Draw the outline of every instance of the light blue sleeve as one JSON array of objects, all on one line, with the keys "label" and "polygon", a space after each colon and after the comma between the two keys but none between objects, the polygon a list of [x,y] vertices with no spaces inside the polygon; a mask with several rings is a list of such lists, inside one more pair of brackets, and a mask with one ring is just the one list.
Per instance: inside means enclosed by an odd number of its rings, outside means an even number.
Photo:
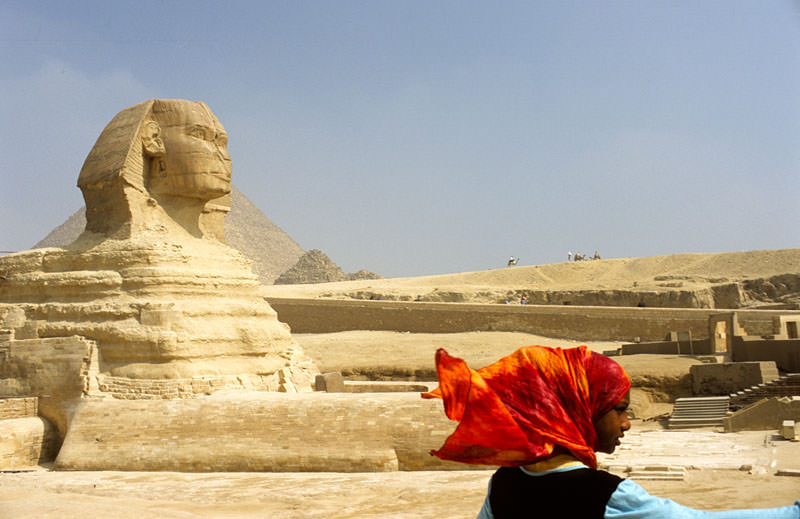
[{"label": "light blue sleeve", "polygon": [[679,504],[671,500],[652,496],[638,484],[629,479],[625,479],[619,485],[608,501],[605,513],[605,519],[800,519],[800,500],[790,506],[768,509],[737,510],[717,512],[700,511]]},{"label": "light blue sleeve", "polygon": [[493,519],[493,514],[491,508],[489,497],[491,492],[491,479],[490,479],[486,496],[480,511],[476,519]]}]

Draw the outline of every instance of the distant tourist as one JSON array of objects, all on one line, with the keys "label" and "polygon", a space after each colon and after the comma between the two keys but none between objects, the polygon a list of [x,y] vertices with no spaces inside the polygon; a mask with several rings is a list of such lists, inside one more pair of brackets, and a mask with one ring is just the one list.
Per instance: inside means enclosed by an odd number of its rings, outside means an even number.
[{"label": "distant tourist", "polygon": [[572,261],[572,257],[573,255],[572,251],[569,251],[568,254],[568,261]]},{"label": "distant tourist", "polygon": [[507,266],[510,266],[515,265],[518,263],[519,259],[519,257],[515,258],[514,256],[511,256],[508,261]]},{"label": "distant tourist", "polygon": [[526,300],[526,296],[523,294],[521,297],[520,304],[525,305],[527,301]]}]

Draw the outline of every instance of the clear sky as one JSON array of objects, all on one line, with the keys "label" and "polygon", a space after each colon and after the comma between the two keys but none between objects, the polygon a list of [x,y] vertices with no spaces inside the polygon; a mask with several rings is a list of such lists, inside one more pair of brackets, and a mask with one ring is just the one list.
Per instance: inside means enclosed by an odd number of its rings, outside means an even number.
[{"label": "clear sky", "polygon": [[150,98],[185,98],[207,102],[229,132],[234,185],[305,249],[320,248],[348,273],[363,268],[393,277],[501,268],[512,254],[524,265],[565,261],[568,250],[613,257],[800,247],[800,3],[791,0],[617,1],[235,1],[0,1],[0,173],[0,250],[28,249],[83,205],[76,183],[82,163],[105,125],[122,109]]}]

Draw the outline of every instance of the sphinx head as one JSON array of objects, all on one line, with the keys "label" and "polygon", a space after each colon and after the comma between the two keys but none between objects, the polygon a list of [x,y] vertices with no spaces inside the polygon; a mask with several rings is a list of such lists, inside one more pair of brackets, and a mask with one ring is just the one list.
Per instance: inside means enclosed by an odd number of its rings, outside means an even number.
[{"label": "sphinx head", "polygon": [[199,221],[207,203],[230,193],[232,165],[227,149],[227,134],[219,121],[204,103],[184,100],[152,100],[124,109],[106,126],[86,160],[79,176],[78,184],[84,195],[87,211],[87,230],[97,233],[130,235],[160,219],[172,219],[194,235],[199,232]]},{"label": "sphinx head", "polygon": [[149,190],[153,195],[196,198],[207,201],[228,194],[230,190],[232,166],[227,150],[227,134],[221,124],[204,103],[181,100],[154,100],[152,108],[152,119],[147,120],[141,130],[143,151],[150,159],[146,182]]}]

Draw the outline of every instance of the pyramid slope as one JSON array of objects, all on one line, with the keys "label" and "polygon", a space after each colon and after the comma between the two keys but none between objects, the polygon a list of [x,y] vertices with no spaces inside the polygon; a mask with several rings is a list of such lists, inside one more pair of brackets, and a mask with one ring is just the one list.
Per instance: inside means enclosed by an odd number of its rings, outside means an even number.
[{"label": "pyramid slope", "polygon": [[239,190],[232,186],[231,195],[232,203],[231,210],[226,218],[225,233],[227,244],[240,251],[253,261],[253,270],[259,277],[263,284],[272,284],[279,275],[294,265],[305,252],[291,237],[266,217],[262,211],[257,207]]},{"label": "pyramid slope", "polygon": [[56,227],[44,238],[32,246],[31,249],[54,247],[62,247],[71,243],[82,233],[86,225],[85,206],[82,206],[79,210],[74,213],[62,224]]}]

